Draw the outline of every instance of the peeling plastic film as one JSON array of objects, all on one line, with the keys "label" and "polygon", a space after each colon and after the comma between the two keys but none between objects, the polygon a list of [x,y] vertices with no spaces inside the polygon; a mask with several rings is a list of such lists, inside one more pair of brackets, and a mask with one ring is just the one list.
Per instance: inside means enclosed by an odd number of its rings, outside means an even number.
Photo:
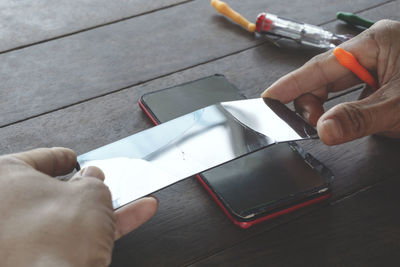
[{"label": "peeling plastic film", "polygon": [[105,183],[110,189],[115,209],[144,196],[184,179],[263,148],[276,143],[315,138],[316,134],[315,129],[310,126],[292,111],[277,100],[254,99],[225,102],[209,106],[99,148],[79,156],[78,161],[81,167],[94,166],[101,168],[105,174]]}]

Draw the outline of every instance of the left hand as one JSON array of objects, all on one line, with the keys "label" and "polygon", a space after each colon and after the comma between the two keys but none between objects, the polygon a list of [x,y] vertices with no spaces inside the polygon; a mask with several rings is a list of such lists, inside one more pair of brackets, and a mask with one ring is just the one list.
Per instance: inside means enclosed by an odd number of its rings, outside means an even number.
[{"label": "left hand", "polygon": [[2,261],[2,266],[106,266],[110,264],[114,240],[131,231],[149,219],[155,212],[157,208],[157,200],[153,198],[143,198],[114,212],[112,205],[110,192],[103,182],[104,176],[100,169],[93,167],[89,167],[75,174],[73,178],[66,182],[51,178],[60,175],[64,175],[72,171],[76,164],[76,155],[72,150],[64,148],[45,148],[0,157],[0,213],[2,218],[0,222],[0,257]]}]

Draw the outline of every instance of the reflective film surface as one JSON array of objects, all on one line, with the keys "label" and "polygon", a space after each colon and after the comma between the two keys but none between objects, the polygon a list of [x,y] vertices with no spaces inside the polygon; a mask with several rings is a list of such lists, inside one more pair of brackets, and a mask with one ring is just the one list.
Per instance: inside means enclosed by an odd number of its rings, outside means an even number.
[{"label": "reflective film surface", "polygon": [[316,130],[306,123],[295,113],[274,99],[254,99],[225,102],[209,106],[107,145],[77,157],[82,168],[89,166],[96,166],[102,169],[106,178],[105,182],[110,189],[112,194],[114,208],[118,208],[132,201],[186,178],[265,147],[277,143],[312,138],[316,138]]}]

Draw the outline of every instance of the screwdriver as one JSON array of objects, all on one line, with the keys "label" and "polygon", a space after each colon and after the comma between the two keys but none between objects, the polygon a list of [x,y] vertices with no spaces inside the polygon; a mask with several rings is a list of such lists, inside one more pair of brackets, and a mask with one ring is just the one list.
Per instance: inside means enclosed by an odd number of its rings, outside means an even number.
[{"label": "screwdriver", "polygon": [[320,27],[309,24],[297,22],[287,19],[281,18],[276,15],[264,12],[258,15],[255,24],[250,22],[238,13],[232,9],[224,2],[217,0],[211,0],[211,5],[220,13],[228,17],[245,28],[249,31],[262,35],[270,35],[293,40],[298,43],[326,49],[330,49],[335,47],[345,41],[349,40],[353,36],[347,35],[341,35],[332,33]]}]

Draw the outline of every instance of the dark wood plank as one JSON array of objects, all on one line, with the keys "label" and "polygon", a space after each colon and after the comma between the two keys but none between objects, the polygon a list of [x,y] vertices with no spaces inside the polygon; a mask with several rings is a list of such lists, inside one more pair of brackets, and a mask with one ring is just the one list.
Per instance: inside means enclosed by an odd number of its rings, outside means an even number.
[{"label": "dark wood plank", "polygon": [[[195,1],[184,4],[89,31],[0,55],[0,78],[2,82],[0,93],[1,104],[0,109],[0,126],[22,120],[130,86],[235,53],[256,45],[264,41],[255,39],[252,35],[217,14],[210,6],[208,1]],[[296,1],[291,4],[296,13],[288,14],[287,3],[277,0],[268,3],[272,11],[318,24],[330,21],[337,10],[357,11],[382,2],[369,0],[347,1],[316,1]],[[259,0],[246,3],[247,9],[243,8],[244,2],[236,0],[231,3],[246,15],[251,12],[253,16],[265,8],[265,1]],[[271,52],[267,51],[254,60],[261,60]],[[283,54],[289,53],[283,49],[275,52]],[[237,66],[240,62],[236,62],[233,66]],[[321,8],[321,12],[315,11]],[[268,69],[268,73],[274,70]]]},{"label": "dark wood plank", "polygon": [[400,216],[397,205],[400,201],[398,190],[400,186],[400,175],[398,174],[389,180],[369,188],[365,188],[350,197],[334,203],[288,224],[281,225],[272,231],[266,232],[255,238],[250,239],[195,264],[193,266],[343,266],[397,266],[400,262],[398,255],[400,247]]},{"label": "dark wood plank", "polygon": [[[114,257],[114,266],[125,266],[128,262],[140,265],[180,265],[211,255],[221,250],[287,222],[303,214],[306,214],[318,207],[314,207],[278,219],[245,231],[234,226],[222,213],[217,206],[195,180],[190,179],[177,184],[156,194],[160,201],[160,209],[156,216],[147,224],[130,235],[117,242]],[[132,112],[137,106],[132,96],[132,92],[149,90],[150,85],[121,92],[49,114],[15,125],[0,130],[2,139],[0,147],[16,150],[39,146],[63,145],[73,148],[79,152],[88,151],[87,147],[96,146],[99,142],[113,138],[120,138],[127,134],[127,130],[150,125],[139,112]],[[398,170],[396,163],[399,157],[400,145],[389,140],[376,138],[365,138],[346,145],[327,148],[320,144],[302,144],[310,151],[331,168],[336,176],[334,187],[334,200],[348,195],[361,188],[377,182]],[[169,83],[177,83],[179,74],[171,77],[153,81],[152,85],[163,86]],[[357,91],[351,96],[345,96],[337,101],[356,99]],[[159,251],[163,244],[168,244],[167,248]],[[350,160],[356,164],[348,165]],[[157,257],[153,257],[155,251],[157,251]],[[186,70],[185,75],[192,72]],[[359,172],[360,167],[365,170]]]},{"label": "dark wood plank", "polygon": [[[310,49],[288,47],[280,50],[268,44],[261,46],[162,78],[112,94],[0,129],[0,152],[4,153],[28,149],[34,147],[60,145],[70,147],[81,153],[126,136],[150,126],[136,104],[138,97],[145,92],[170,86],[216,73],[223,73],[249,97],[256,96],[268,85],[285,73],[299,66],[316,52]],[[231,224],[228,220],[195,180],[189,179],[159,192],[155,195],[161,200],[159,213],[147,224],[118,242],[115,249],[113,266],[140,265],[180,265],[193,262],[214,254],[228,247],[232,246],[289,222],[302,215],[316,210],[320,207],[313,207],[299,212],[244,231]],[[334,200],[338,200],[358,190],[383,180],[399,170],[396,164],[399,157],[400,145],[392,140],[369,137],[345,145],[328,148],[318,143],[302,144],[309,151],[335,171]],[[349,99],[354,99],[355,95],[335,99],[337,102]]]},{"label": "dark wood plank", "polygon": [[9,0],[0,2],[0,8],[1,12],[0,21],[0,31],[2,34],[2,41],[0,44],[0,52],[55,38],[94,27],[156,10],[180,3],[187,2],[187,0],[142,1],[138,0],[120,1],[95,0],[75,1],[62,0],[58,1],[53,1],[49,0],[32,2],[27,0],[19,1],[12,1]]},{"label": "dark wood plank", "polygon": [[[359,13],[362,17],[371,20],[376,21],[384,19],[400,20],[399,13],[400,15],[400,1],[392,1],[385,5],[376,8],[368,9]],[[333,23],[326,25],[326,28],[331,31],[339,33],[349,33],[355,35],[359,33],[363,29],[356,28],[351,26],[344,22],[339,22],[333,24]],[[345,11],[347,10],[342,10]]]},{"label": "dark wood plank", "polygon": [[[244,51],[240,53],[161,78],[111,94],[28,120],[23,122],[0,128],[0,153],[9,153],[41,146],[61,145],[73,148],[79,154],[127,136],[151,126],[136,103],[140,96],[146,92],[157,90],[218,73],[222,73],[248,97],[258,97],[265,87],[289,71],[300,66],[308,59],[317,53],[314,49],[296,47],[280,49],[268,44],[267,45]],[[73,132],[79,132],[79,135],[71,135]]]},{"label": "dark wood plank", "polygon": [[[116,243],[113,260],[113,266],[123,266],[127,263],[135,263],[139,265],[182,265],[197,261],[200,258],[205,258],[227,247],[235,246],[246,240],[265,232],[274,231],[275,227],[286,224],[305,214],[310,217],[314,216],[312,211],[320,209],[321,205],[308,208],[284,217],[263,224],[247,230],[242,230],[232,225],[209,199],[200,193],[201,189],[199,185],[193,184],[194,180],[188,180],[156,193],[162,206],[154,219],[147,225]],[[331,201],[338,201],[364,188],[375,184],[399,172],[400,168],[397,163],[400,156],[400,140],[368,137],[341,146],[327,147],[317,142],[307,143],[303,142],[303,147],[314,155],[332,169],[335,175],[333,186],[333,195]],[[341,98],[335,99],[336,103],[354,99],[359,92],[355,92],[352,96],[345,96]],[[162,244],[168,244],[169,247],[157,252],[157,258],[151,257],[155,250],[159,249]],[[145,233],[141,233],[142,228]]]}]

